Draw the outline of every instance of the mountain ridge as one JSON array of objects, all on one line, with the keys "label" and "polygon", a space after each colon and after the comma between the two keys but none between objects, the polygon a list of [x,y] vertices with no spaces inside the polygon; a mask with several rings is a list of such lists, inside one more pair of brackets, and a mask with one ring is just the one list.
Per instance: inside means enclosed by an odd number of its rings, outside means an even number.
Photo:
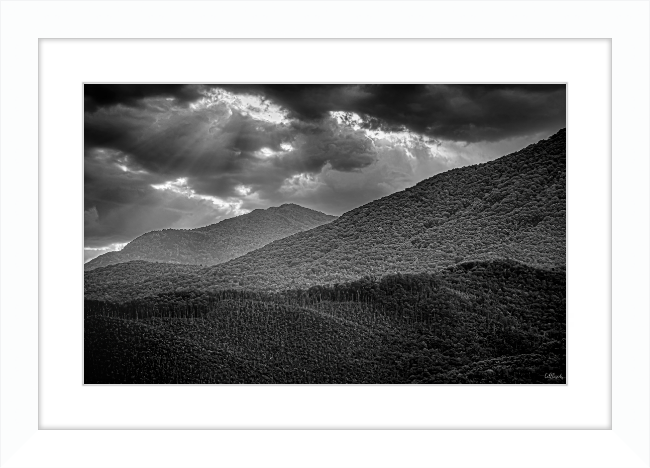
[{"label": "mountain ridge", "polygon": [[[427,271],[468,260],[511,259],[545,269],[564,268],[566,256],[566,132],[564,128],[549,138],[489,162],[453,169],[424,180],[413,186],[344,213],[336,221],[312,231],[295,234],[221,265],[209,268],[207,274],[223,285],[234,286],[253,282],[254,287],[308,287],[316,284],[348,281],[369,274],[378,275]],[[277,277],[272,285],[264,282],[270,266]]]},{"label": "mountain ridge", "polygon": [[241,289],[278,290],[344,282],[367,276],[377,277],[390,274],[429,272],[467,261],[486,261],[499,258],[512,260],[546,270],[564,270],[566,258],[566,136],[564,128],[547,139],[490,162],[454,169],[434,176],[406,189],[349,211],[330,223],[274,241],[258,249],[224,263],[206,268],[189,267],[172,269],[137,263],[116,270],[86,274],[86,296],[95,297],[109,290],[116,294],[117,284],[130,287],[136,296],[140,287],[150,288],[161,282],[180,288],[193,288],[198,290]]},{"label": "mountain ridge", "polygon": [[95,258],[84,264],[84,270],[88,271],[114,264],[137,260],[176,264],[214,265],[231,259],[261,247],[272,241],[331,222],[336,217],[290,203],[264,209],[256,209],[244,215],[226,219],[210,225],[192,229],[166,229],[148,232],[136,238],[119,251],[106,253]]}]

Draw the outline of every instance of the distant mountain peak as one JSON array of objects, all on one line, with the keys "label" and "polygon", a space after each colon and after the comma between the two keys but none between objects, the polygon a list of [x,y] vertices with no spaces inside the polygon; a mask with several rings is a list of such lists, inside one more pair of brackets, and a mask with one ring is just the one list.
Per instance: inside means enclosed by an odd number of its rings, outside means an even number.
[{"label": "distant mountain peak", "polygon": [[315,211],[297,204],[293,203],[285,203],[275,207],[269,207],[268,210],[302,210]]},{"label": "distant mountain peak", "polygon": [[286,210],[293,209],[304,210],[315,211],[297,204],[293,203],[285,203],[278,206],[270,206],[266,208],[257,208],[251,211],[270,211],[283,209]]},{"label": "distant mountain peak", "polygon": [[288,203],[280,206],[254,210],[250,213],[226,219],[210,225],[193,229],[167,229],[145,233],[129,243],[120,252],[111,252],[95,258],[84,265],[85,270],[136,260],[141,260],[153,262],[210,265],[215,265],[235,258],[281,238],[319,226],[332,221],[337,218],[332,216],[294,204]]}]

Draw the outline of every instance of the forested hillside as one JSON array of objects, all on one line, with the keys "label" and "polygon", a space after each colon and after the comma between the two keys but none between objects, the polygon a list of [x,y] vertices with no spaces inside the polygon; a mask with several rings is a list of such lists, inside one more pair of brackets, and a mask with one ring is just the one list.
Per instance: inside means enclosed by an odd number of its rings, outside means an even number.
[{"label": "forested hillside", "polygon": [[275,241],[259,249],[225,263],[207,268],[189,267],[171,268],[167,265],[133,262],[88,272],[85,277],[85,294],[88,299],[108,298],[119,302],[171,290],[215,291],[224,289],[281,290],[351,281],[367,275],[378,277],[388,274],[430,272],[461,262],[497,259],[509,259],[547,270],[564,270],[566,254],[566,168],[565,129],[549,138],[488,163],[451,170],[425,180],[413,187],[367,204],[346,213],[331,223]]},{"label": "forested hillside", "polygon": [[433,274],[389,275],[382,278],[365,277],[350,283],[268,293],[241,290],[169,292],[123,303],[85,300],[85,383],[565,383],[564,378],[549,381],[546,374],[565,375],[565,272],[551,272],[510,261],[465,262]]},{"label": "forested hillside", "polygon": [[259,248],[275,240],[331,222],[335,217],[293,204],[285,204],[279,207],[274,207],[264,210],[255,210],[250,213],[204,227],[190,230],[168,229],[146,233],[126,245],[121,251],[106,253],[86,263],[84,267],[86,271],[114,264],[137,260],[156,262],[204,265],[215,265],[232,259]]}]

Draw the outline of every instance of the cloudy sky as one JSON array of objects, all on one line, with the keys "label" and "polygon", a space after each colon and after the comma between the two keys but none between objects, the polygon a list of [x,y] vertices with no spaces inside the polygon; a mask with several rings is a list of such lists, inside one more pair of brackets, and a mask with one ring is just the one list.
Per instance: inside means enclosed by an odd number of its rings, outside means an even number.
[{"label": "cloudy sky", "polygon": [[145,232],[166,228],[195,228],[254,210],[291,202],[335,216],[452,168],[487,161],[529,145],[565,127],[565,85],[207,85],[135,84],[129,85],[85,84],[84,178],[85,260],[118,248]]}]

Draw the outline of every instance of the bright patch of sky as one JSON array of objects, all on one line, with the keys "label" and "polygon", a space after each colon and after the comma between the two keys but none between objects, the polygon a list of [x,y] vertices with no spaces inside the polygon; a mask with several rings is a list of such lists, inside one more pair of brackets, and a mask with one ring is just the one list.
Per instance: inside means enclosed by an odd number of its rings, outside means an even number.
[{"label": "bright patch of sky", "polygon": [[278,124],[288,123],[287,112],[275,103],[256,95],[244,94],[236,95],[230,92],[220,88],[213,88],[203,92],[205,97],[190,105],[190,108],[194,110],[208,108],[216,104],[225,103],[232,109],[236,109],[243,115],[247,115],[255,119],[271,123]]},{"label": "bright patch of sky", "polygon": [[121,171],[132,174],[147,174],[147,171],[134,169],[130,167],[123,163],[117,162],[115,164]]},{"label": "bright patch of sky", "polygon": [[261,157],[266,158],[270,157],[274,155],[274,151],[270,149],[265,147],[266,148],[261,148],[258,153]]},{"label": "bright patch of sky", "polygon": [[235,187],[236,192],[240,195],[242,196],[246,196],[250,194],[251,192],[251,187],[250,187],[243,185],[239,185]]},{"label": "bright patch of sky", "polygon": [[440,156],[438,150],[442,142],[427,136],[415,133],[405,129],[397,132],[385,132],[380,129],[374,129],[364,128],[364,122],[363,118],[354,112],[333,111],[329,113],[336,121],[340,125],[345,125],[356,131],[363,130],[367,138],[375,144],[378,142],[387,143],[393,146],[401,146],[404,150],[406,155],[413,159],[424,156],[433,157]]},{"label": "bright patch of sky", "polygon": [[85,247],[84,250],[95,251],[119,251],[123,249],[128,243],[114,243],[104,247]]},{"label": "bright patch of sky", "polygon": [[186,177],[182,177],[175,180],[166,182],[162,184],[152,184],[151,187],[157,190],[168,191],[172,192],[190,199],[196,199],[209,201],[220,208],[229,210],[231,212],[236,215],[240,215],[248,213],[250,211],[242,208],[243,201],[241,199],[229,198],[227,201],[214,196],[204,195],[198,194],[188,185],[188,181]]},{"label": "bright patch of sky", "polygon": [[318,180],[317,176],[305,173],[299,173],[285,180],[279,190],[282,193],[292,193],[308,191],[316,189],[322,183]]}]

